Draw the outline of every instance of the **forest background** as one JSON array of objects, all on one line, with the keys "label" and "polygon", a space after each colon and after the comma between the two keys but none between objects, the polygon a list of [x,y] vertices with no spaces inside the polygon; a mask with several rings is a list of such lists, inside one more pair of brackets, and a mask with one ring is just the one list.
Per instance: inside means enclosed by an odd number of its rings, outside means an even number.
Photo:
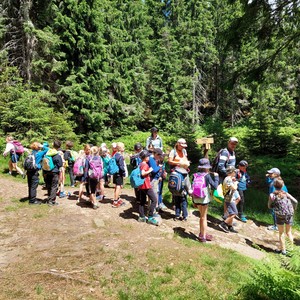
[{"label": "forest background", "polygon": [[231,127],[243,142],[239,152],[244,156],[250,153],[285,155],[289,153],[298,154],[300,73],[299,56],[300,31],[299,16],[299,1],[254,1],[144,0],[121,1],[117,0],[68,0],[62,1],[2,0],[0,11],[0,134],[12,133],[26,144],[36,139],[49,140],[56,138],[63,140],[70,139],[79,144],[88,142],[97,144],[137,132],[146,132],[154,125],[168,136],[179,137],[202,137],[212,133],[216,138],[215,151],[229,138],[226,129]]},{"label": "forest background", "polygon": [[[5,145],[5,135],[12,134],[26,145],[35,140],[43,141],[57,139],[75,141],[75,149],[85,143],[99,144],[103,142],[124,141],[127,148],[131,150],[135,142],[144,142],[152,126],[157,126],[167,148],[171,148],[179,137],[187,138],[189,158],[195,163],[201,154],[200,146],[195,144],[195,139],[210,135],[216,140],[210,155],[225,146],[229,135],[237,136],[240,142],[237,149],[238,159],[248,159],[254,189],[249,189],[249,199],[255,200],[247,208],[247,215],[270,224],[271,219],[266,206],[266,187],[263,181],[266,170],[276,166],[282,170],[289,190],[297,197],[299,192],[300,108],[300,0],[254,0],[250,1],[218,0],[63,0],[0,0],[0,127],[0,149]],[[285,270],[263,270],[253,282],[257,282],[257,289],[269,291],[271,296],[263,299],[274,299],[274,287],[278,287],[278,298],[282,297],[283,288],[295,284],[296,296],[288,299],[298,299],[299,273],[299,254],[296,258],[297,271],[289,276]],[[296,220],[300,220],[298,210]],[[279,284],[278,277],[284,282]]]}]

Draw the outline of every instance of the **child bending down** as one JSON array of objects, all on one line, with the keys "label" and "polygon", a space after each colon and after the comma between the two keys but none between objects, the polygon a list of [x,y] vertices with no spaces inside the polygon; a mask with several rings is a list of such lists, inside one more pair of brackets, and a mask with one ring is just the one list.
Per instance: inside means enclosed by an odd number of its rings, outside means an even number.
[{"label": "child bending down", "polygon": [[226,176],[223,182],[224,203],[227,209],[228,216],[226,218],[223,222],[219,224],[219,226],[223,231],[227,233],[229,232],[238,233],[233,227],[233,220],[238,213],[236,205],[239,201],[240,200],[238,191],[237,190],[237,184],[235,176],[235,168],[232,166],[228,166],[226,169]]},{"label": "child bending down", "polygon": [[294,211],[296,208],[298,202],[293,196],[283,190],[284,183],[282,179],[276,178],[273,183],[275,190],[274,192],[270,194],[268,203],[268,207],[274,209],[276,217],[276,224],[278,228],[279,232],[279,241],[280,245],[279,250],[276,250],[276,252],[281,254],[286,255],[286,250],[284,232],[288,237],[292,244],[293,242],[293,237],[291,229],[293,223],[293,219]]}]

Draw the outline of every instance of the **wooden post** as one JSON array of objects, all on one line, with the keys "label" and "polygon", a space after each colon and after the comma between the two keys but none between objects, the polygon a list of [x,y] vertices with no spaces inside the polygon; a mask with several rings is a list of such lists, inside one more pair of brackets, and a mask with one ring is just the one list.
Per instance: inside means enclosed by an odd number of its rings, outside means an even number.
[{"label": "wooden post", "polygon": [[200,145],[202,145],[204,153],[203,154],[205,158],[208,158],[208,150],[211,149],[211,144],[215,143],[214,142],[214,139],[211,137],[203,137],[205,138],[200,138],[196,140],[196,143]]}]

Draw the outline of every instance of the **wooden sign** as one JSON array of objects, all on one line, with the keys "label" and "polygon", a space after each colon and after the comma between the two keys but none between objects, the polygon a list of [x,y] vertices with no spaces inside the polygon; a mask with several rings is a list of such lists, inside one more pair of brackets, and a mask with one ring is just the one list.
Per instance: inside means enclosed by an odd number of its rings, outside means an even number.
[{"label": "wooden sign", "polygon": [[205,138],[200,138],[196,140],[196,143],[200,145],[203,145],[204,147],[204,157],[208,158],[208,150],[211,149],[211,144],[215,143],[214,142],[214,139],[211,137],[203,137]]}]

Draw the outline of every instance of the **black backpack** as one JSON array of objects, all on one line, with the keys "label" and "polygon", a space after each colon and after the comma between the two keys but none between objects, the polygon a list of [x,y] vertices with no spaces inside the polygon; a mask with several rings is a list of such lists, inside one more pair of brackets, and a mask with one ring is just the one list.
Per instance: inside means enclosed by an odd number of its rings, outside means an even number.
[{"label": "black backpack", "polygon": [[218,151],[220,152],[218,152],[213,160],[211,165],[212,165],[211,171],[214,172],[218,173],[218,163],[219,165],[220,156],[223,150],[226,150],[228,155],[228,159],[229,161],[230,155],[229,151],[225,148],[220,150]]}]

